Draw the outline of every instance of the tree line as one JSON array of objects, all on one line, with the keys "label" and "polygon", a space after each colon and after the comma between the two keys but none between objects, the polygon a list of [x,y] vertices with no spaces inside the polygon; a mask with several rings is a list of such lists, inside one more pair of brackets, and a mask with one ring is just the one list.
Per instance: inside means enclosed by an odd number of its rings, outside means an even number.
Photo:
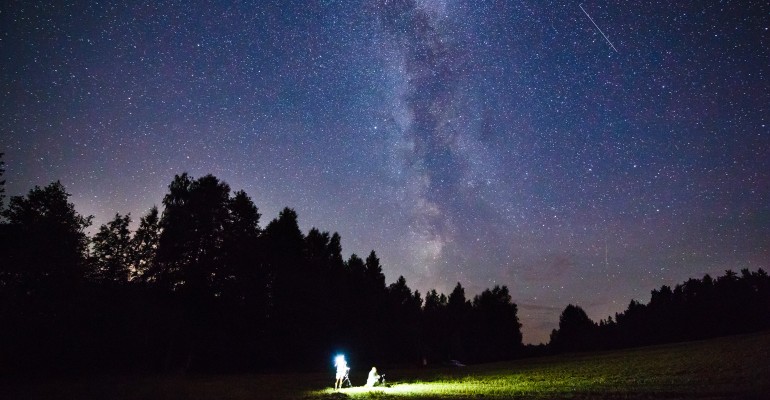
[{"label": "tree line", "polygon": [[[441,363],[454,359],[470,363],[494,361],[534,355],[619,348],[689,340],[768,329],[770,325],[770,279],[765,271],[742,270],[740,275],[729,270],[715,280],[709,276],[653,291],[648,305],[633,300],[625,311],[595,324],[579,306],[570,304],[564,309],[547,345],[523,346],[517,307],[506,286],[496,286],[470,298],[459,282],[448,296],[433,289],[424,294],[410,288],[402,276],[388,286],[377,254],[372,250],[365,259],[353,254],[344,260],[340,235],[313,228],[305,234],[299,228],[297,212],[287,207],[262,228],[260,212],[247,194],[210,175],[196,179],[184,174],[175,176],[162,201],[162,211],[154,206],[143,215],[132,232],[132,216],[117,214],[90,236],[86,233],[94,217],[79,215],[60,182],[31,189],[26,196],[12,196],[5,207],[4,180],[0,180],[0,361],[0,373],[104,371],[143,372],[218,372],[293,369],[319,370],[329,367],[332,355],[344,351],[352,365],[408,365]],[[0,153],[0,178],[5,170]]]},{"label": "tree line", "polygon": [[261,214],[245,191],[232,192],[228,184],[209,174],[197,179],[185,174],[175,176],[162,201],[162,212],[155,206],[142,216],[132,233],[132,216],[117,214],[91,236],[86,233],[93,217],[79,215],[60,182],[31,189],[26,196],[11,196],[0,228],[0,350],[5,372],[106,370],[156,372],[193,371],[226,371],[327,368],[334,352],[345,352],[353,365],[385,365],[435,363],[452,359],[479,362],[513,358],[523,349],[517,310],[506,287],[494,286],[469,300],[459,282],[449,296],[431,290],[424,295],[409,288],[403,276],[387,286],[380,261],[373,250],[365,259],[353,254],[344,260],[340,234],[311,229],[306,235],[299,229],[297,212],[287,207],[263,228],[260,224]]},{"label": "tree line", "polygon": [[740,275],[729,269],[724,275],[714,279],[708,274],[701,279],[690,279],[672,288],[665,285],[651,292],[651,298],[647,305],[633,299],[626,310],[597,323],[590,319],[582,308],[576,305],[568,305],[560,316],[559,327],[552,331],[548,348],[550,352],[565,352],[599,350],[641,346],[702,339],[728,335],[754,332],[770,329],[770,276],[761,268],[754,272],[742,268]]}]

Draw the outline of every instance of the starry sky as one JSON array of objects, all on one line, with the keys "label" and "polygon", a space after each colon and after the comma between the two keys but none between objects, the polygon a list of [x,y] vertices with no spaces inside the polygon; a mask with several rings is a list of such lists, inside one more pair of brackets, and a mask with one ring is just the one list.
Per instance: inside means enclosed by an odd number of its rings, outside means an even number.
[{"label": "starry sky", "polygon": [[24,194],[33,187],[61,179],[81,215],[94,215],[97,228],[117,213],[130,213],[136,222],[152,205],[159,205],[173,176],[186,171],[196,178],[210,173],[249,194],[263,214],[263,226],[286,205],[297,210],[304,232],[313,227],[341,233],[344,253],[365,256],[372,248],[380,255],[388,284],[403,274],[412,290],[450,292],[459,280],[470,297],[493,285],[507,285],[518,307],[525,343],[546,342],[566,304],[580,304],[595,321],[624,310],[631,299],[648,302],[650,290],[730,269],[770,269],[770,7],[765,1],[469,1],[447,0],[282,1],[11,1],[0,4],[0,152],[5,152],[7,195]]}]

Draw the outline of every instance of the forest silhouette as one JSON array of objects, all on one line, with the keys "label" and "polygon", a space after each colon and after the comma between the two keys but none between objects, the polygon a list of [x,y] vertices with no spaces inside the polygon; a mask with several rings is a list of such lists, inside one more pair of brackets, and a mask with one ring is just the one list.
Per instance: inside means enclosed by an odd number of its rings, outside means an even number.
[{"label": "forest silhouette", "polygon": [[770,279],[765,271],[742,270],[740,275],[729,270],[716,280],[708,276],[653,291],[648,305],[632,300],[626,311],[595,324],[578,305],[567,305],[547,345],[523,346],[517,307],[506,286],[496,286],[468,299],[460,282],[448,296],[432,290],[424,294],[411,290],[402,276],[388,286],[375,250],[364,259],[354,254],[344,260],[340,235],[313,228],[306,235],[299,229],[297,212],[287,207],[262,228],[260,212],[245,191],[232,192],[228,184],[209,174],[196,179],[185,174],[175,176],[162,202],[162,211],[155,206],[140,218],[137,229],[131,233],[132,216],[117,214],[90,237],[86,232],[93,218],[78,214],[61,182],[34,188],[25,196],[13,196],[4,204],[4,182],[0,182],[0,329],[1,373],[160,372],[224,372],[280,370],[326,370],[334,353],[344,351],[352,365],[406,365],[441,364],[453,359],[472,364],[549,353],[598,350],[689,340],[763,330],[770,327]]}]

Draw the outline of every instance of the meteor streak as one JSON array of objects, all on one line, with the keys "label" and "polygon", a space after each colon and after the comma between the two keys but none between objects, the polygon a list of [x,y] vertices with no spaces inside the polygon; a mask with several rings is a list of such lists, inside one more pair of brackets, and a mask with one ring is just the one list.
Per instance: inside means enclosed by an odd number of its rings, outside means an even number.
[{"label": "meteor streak", "polygon": [[602,35],[608,43],[616,53],[620,53],[618,51],[610,41],[608,38],[598,26],[591,17],[582,6],[582,4],[578,4],[581,9]]}]

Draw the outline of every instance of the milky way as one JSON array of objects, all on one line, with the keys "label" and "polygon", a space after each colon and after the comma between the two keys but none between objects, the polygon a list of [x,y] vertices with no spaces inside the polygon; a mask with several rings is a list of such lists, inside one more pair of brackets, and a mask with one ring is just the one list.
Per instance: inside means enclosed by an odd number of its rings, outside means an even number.
[{"label": "milky way", "polygon": [[186,171],[196,177],[211,173],[250,194],[264,215],[263,226],[285,205],[297,210],[304,230],[314,227],[341,233],[345,254],[378,251],[389,283],[402,274],[413,289],[448,292],[460,281],[470,296],[494,285],[508,285],[519,310],[526,342],[545,342],[567,303],[578,304],[596,321],[623,310],[631,299],[648,300],[651,289],[730,269],[770,269],[770,51],[770,7],[759,1],[700,4],[520,1],[265,1],[255,2],[205,1],[128,4],[121,2],[6,2],[0,8],[0,152],[5,152],[8,195],[22,194],[34,186],[62,180],[81,214],[94,214],[97,227],[118,212],[138,218],[160,201],[174,175]]}]

